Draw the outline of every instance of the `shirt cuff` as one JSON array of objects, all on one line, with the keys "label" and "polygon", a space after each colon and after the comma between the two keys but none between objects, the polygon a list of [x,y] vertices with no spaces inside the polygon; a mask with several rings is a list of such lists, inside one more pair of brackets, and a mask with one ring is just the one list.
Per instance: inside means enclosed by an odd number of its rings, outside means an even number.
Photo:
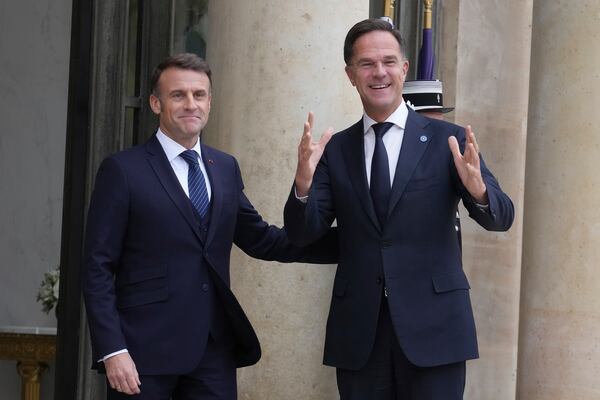
[{"label": "shirt cuff", "polygon": [[98,362],[104,362],[109,358],[110,358],[119,354],[126,353],[128,353],[128,351],[127,349],[123,349],[109,354],[103,357],[102,359],[98,360]]},{"label": "shirt cuff", "polygon": [[482,211],[483,211],[487,212],[489,209],[489,204],[482,204],[475,202],[474,201],[475,206]]},{"label": "shirt cuff", "polygon": [[300,201],[301,202],[306,204],[308,200],[309,195],[305,196],[301,196],[303,197],[298,196],[295,185],[294,187],[294,192],[296,199]]}]

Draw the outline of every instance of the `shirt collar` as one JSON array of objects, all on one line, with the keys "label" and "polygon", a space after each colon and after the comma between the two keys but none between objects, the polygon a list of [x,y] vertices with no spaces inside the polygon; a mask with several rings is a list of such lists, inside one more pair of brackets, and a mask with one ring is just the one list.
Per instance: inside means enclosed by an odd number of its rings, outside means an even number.
[{"label": "shirt collar", "polygon": [[[403,100],[398,107],[384,122],[391,122],[398,127],[405,130],[406,121],[408,116],[408,110],[405,102]],[[366,134],[373,125],[378,123],[365,113],[363,115],[363,124],[364,134]]]},{"label": "shirt collar", "polygon": [[[156,135],[166,155],[169,162],[171,162],[177,157],[184,151],[187,150],[186,148],[169,137],[159,128],[157,131]],[[200,144],[200,140],[199,139],[191,150],[196,151],[199,156],[200,160],[202,160],[201,149]]]}]

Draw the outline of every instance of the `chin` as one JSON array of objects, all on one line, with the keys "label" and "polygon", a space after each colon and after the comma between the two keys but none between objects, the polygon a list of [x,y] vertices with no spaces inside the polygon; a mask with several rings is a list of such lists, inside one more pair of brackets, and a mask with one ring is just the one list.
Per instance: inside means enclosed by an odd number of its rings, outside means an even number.
[{"label": "chin", "polygon": [[186,134],[189,138],[193,138],[198,136],[200,134],[201,130],[202,129],[196,129],[192,131],[187,131]]},{"label": "chin", "polygon": [[196,134],[201,131],[204,126],[203,124],[192,124],[184,127],[184,130],[187,134],[192,135]]},{"label": "chin", "polygon": [[395,108],[392,103],[388,102],[372,102],[370,105],[370,109],[379,112],[385,112],[391,109],[394,112]]}]

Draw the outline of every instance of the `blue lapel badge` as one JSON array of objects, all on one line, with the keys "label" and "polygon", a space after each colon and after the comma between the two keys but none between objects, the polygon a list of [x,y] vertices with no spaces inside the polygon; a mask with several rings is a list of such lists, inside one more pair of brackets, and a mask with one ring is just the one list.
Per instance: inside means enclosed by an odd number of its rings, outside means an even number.
[{"label": "blue lapel badge", "polygon": [[424,143],[428,140],[428,137],[424,135],[423,135],[421,136],[420,137],[420,141]]}]

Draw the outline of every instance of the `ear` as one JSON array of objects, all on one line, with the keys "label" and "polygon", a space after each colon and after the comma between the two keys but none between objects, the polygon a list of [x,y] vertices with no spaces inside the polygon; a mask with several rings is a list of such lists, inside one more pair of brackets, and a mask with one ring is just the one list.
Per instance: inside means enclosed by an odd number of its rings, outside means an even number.
[{"label": "ear", "polygon": [[404,79],[406,79],[407,73],[409,69],[409,64],[408,60],[405,60],[402,66],[403,76],[404,74]]},{"label": "ear", "polygon": [[151,94],[149,98],[149,104],[153,112],[157,115],[159,115],[161,111],[161,106],[159,98],[153,94]]},{"label": "ear", "polygon": [[345,70],[346,73],[353,87],[354,86],[355,86],[354,72],[350,65],[346,65]]}]

